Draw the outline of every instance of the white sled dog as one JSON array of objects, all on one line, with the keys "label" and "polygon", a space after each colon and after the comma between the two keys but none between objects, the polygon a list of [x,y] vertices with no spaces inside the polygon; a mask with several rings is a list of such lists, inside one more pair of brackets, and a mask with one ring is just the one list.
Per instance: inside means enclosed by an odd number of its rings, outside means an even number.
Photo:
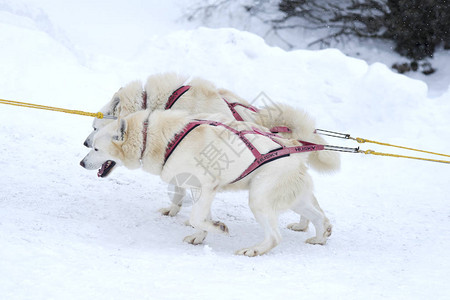
[{"label": "white sled dog", "polygon": [[[284,137],[307,141],[317,144],[326,144],[325,140],[315,132],[315,124],[311,117],[305,112],[286,105],[278,104],[269,105],[259,109],[254,108],[245,100],[225,89],[218,89],[210,82],[200,78],[189,79],[188,77],[179,75],[175,73],[154,74],[148,78],[143,89],[141,81],[134,81],[128,84],[113,95],[112,99],[101,109],[102,113],[120,118],[137,111],[147,109],[153,111],[157,110],[174,109],[185,110],[191,114],[202,113],[221,113],[230,120],[239,120],[253,122],[270,129]],[[321,172],[337,171],[340,167],[340,158],[338,153],[329,151],[320,151],[308,153],[307,164],[313,168]],[[113,120],[107,119],[95,119],[93,123],[94,130],[83,143],[88,147],[92,147],[93,139],[98,130]],[[181,202],[173,204],[169,207],[161,209],[161,214],[175,216],[181,208]],[[293,230],[305,230],[308,222],[303,220],[304,225]]]},{"label": "white sled dog", "polygon": [[[309,219],[315,227],[316,235],[305,242],[313,244],[325,244],[332,230],[332,226],[319,206],[312,192],[312,178],[308,175],[306,165],[308,153],[293,153],[289,150],[306,147],[296,140],[283,138],[264,132],[268,129],[251,123],[232,121],[219,114],[192,115],[187,112],[178,110],[156,111],[152,113],[148,110],[137,112],[107,125],[98,131],[91,142],[93,148],[80,164],[87,169],[99,169],[99,176],[119,163],[131,169],[142,167],[144,171],[160,176],[167,183],[179,173],[189,173],[195,176],[201,184],[201,195],[193,205],[189,222],[198,231],[183,240],[194,245],[202,243],[208,232],[228,234],[228,228],[224,223],[210,220],[210,207],[216,193],[224,189],[249,189],[249,205],[258,223],[264,228],[265,236],[263,241],[257,245],[239,250],[237,254],[252,256],[265,254],[280,243],[281,237],[278,226],[278,215],[284,210],[291,209]],[[220,152],[223,164],[221,168],[212,167],[207,170],[198,160],[211,145]],[[259,161],[259,167],[252,169],[255,163]]]},{"label": "white sled dog", "polygon": [[[284,137],[307,141],[318,144],[326,144],[326,140],[315,132],[315,125],[311,117],[305,112],[283,104],[274,104],[258,109],[250,105],[247,101],[228,90],[216,88],[211,82],[200,78],[189,79],[189,77],[173,73],[164,73],[149,76],[143,89],[141,81],[134,81],[119,89],[112,98],[100,111],[106,115],[111,115],[119,118],[140,110],[148,109],[152,111],[157,110],[174,109],[185,110],[192,114],[203,113],[222,113],[231,120],[240,118],[244,121],[252,122],[270,129]],[[316,170],[322,172],[337,171],[340,167],[340,158],[338,153],[329,151],[311,152],[307,163]],[[112,119],[94,119],[93,126],[93,131],[86,139],[84,143],[87,147],[91,147],[93,138],[97,130],[109,123]]]}]

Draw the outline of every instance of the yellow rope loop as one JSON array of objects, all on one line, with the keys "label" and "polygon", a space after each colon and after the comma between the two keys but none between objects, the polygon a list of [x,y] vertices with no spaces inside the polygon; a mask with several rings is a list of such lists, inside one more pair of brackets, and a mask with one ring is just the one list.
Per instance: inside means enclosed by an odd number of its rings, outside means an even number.
[{"label": "yellow rope loop", "polygon": [[361,138],[358,137],[353,139],[355,140],[359,143],[364,143],[368,140]]},{"label": "yellow rope loop", "polygon": [[368,154],[372,154],[376,151],[371,150],[367,150],[363,151],[365,150],[360,150],[361,153]]}]

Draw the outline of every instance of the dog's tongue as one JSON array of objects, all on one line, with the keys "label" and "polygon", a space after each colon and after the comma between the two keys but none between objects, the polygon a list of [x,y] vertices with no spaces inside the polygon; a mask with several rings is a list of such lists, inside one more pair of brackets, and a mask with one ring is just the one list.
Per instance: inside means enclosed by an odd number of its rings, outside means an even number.
[{"label": "dog's tongue", "polygon": [[97,172],[98,177],[106,177],[115,165],[116,163],[113,161],[109,160],[104,163],[103,163],[101,168],[99,169],[98,174]]},{"label": "dog's tongue", "polygon": [[97,175],[98,177],[102,177],[103,174],[106,168],[107,162],[105,162],[98,171]]}]

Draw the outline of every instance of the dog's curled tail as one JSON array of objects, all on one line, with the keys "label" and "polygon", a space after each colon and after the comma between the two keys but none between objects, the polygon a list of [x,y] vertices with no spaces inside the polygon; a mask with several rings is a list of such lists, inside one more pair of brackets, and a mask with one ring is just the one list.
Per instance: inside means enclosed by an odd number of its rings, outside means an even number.
[{"label": "dog's curled tail", "polygon": [[[311,142],[317,144],[327,144],[324,138],[315,133],[315,122],[306,112],[284,104],[273,105],[267,106],[259,110],[258,116],[256,122],[257,123],[270,129],[272,128],[281,126],[289,128],[292,132],[279,132],[278,134],[284,137]],[[308,160],[308,164],[317,171],[322,172],[330,172],[340,170],[340,157],[339,153],[331,151],[315,151],[309,153]]]}]

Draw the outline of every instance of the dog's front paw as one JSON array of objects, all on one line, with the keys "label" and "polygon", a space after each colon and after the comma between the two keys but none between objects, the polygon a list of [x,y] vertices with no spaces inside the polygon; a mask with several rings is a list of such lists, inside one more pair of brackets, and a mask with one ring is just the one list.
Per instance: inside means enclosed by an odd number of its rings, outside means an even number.
[{"label": "dog's front paw", "polygon": [[316,244],[325,245],[327,240],[328,239],[324,238],[313,237],[308,239],[304,242],[310,244],[314,244],[314,245]]},{"label": "dog's front paw", "polygon": [[177,215],[181,208],[180,206],[173,204],[169,207],[163,208],[162,207],[159,211],[162,215],[167,216],[173,217],[173,216]]},{"label": "dog's front paw", "polygon": [[248,257],[252,257],[259,256],[265,254],[270,251],[273,247],[274,246],[269,246],[262,244],[252,247],[246,248],[244,248],[235,252],[236,255],[243,255]]},{"label": "dog's front paw", "polygon": [[187,236],[182,240],[185,242],[193,245],[197,245],[202,243],[205,240],[207,233],[203,231],[204,232],[198,232],[192,235]]},{"label": "dog's front paw", "polygon": [[245,248],[240,250],[239,250],[234,253],[237,255],[242,255],[250,257],[254,257],[262,254],[256,249],[254,248]]}]

